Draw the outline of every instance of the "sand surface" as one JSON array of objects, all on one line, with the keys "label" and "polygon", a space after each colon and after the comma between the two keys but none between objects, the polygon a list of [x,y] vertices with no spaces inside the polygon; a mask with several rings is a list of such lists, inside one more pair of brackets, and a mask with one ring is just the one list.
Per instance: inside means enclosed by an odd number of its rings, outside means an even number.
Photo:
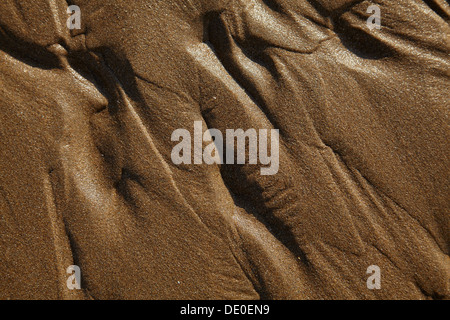
[{"label": "sand surface", "polygon": [[[342,0],[144,0],[124,1],[112,0],[0,0],[0,299],[450,299],[449,99],[450,95],[450,8],[445,0],[388,0],[366,1]],[[171,159],[171,135],[178,127],[193,131],[194,121],[202,121],[204,129],[280,129],[280,172],[271,176],[261,176],[257,165],[175,165]],[[70,31],[66,26],[68,4],[81,7],[82,29]],[[67,289],[68,266],[79,265],[82,273],[82,290]],[[367,29],[368,6],[378,4],[382,14],[382,29]],[[367,289],[367,267],[377,265],[382,273],[381,290]]]}]

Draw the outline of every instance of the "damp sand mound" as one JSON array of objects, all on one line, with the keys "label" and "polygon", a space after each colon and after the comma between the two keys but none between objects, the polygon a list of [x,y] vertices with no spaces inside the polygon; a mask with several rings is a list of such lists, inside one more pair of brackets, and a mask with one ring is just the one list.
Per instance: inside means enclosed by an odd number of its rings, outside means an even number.
[{"label": "damp sand mound", "polygon": [[[0,11],[0,299],[450,299],[449,218],[449,34],[449,6],[444,0],[377,0],[381,15],[381,29],[367,27],[369,1],[243,0],[215,1],[113,1],[85,0],[69,1],[81,9],[81,29],[70,30],[66,25],[68,3],[60,0],[1,0]],[[193,122],[201,120],[203,129],[279,129],[279,172],[269,176],[260,175],[260,165],[175,165],[171,159],[173,131],[182,128],[193,134]],[[66,269],[73,264],[81,268],[81,290],[68,290]],[[381,290],[367,289],[368,267],[377,265],[381,271]]]}]

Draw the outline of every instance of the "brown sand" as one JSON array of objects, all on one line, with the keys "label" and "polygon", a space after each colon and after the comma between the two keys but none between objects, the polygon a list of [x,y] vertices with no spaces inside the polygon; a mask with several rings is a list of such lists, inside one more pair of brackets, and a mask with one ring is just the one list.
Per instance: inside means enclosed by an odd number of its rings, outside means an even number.
[{"label": "brown sand", "polygon": [[[82,30],[71,31],[65,26],[67,2],[60,0],[0,0],[0,299],[259,299],[450,299],[449,106],[449,26],[450,8],[444,0],[327,1],[323,0],[201,0],[69,1],[82,9]],[[193,129],[193,121],[203,121],[205,128],[280,128],[280,171],[274,176],[260,176],[258,166],[173,165],[170,156],[174,143],[169,140],[175,128]],[[82,269],[82,290],[68,290],[66,268],[74,263]],[[382,10],[382,30],[367,29],[367,7],[375,2]],[[366,269],[373,264],[382,270],[382,290],[368,290]]]}]

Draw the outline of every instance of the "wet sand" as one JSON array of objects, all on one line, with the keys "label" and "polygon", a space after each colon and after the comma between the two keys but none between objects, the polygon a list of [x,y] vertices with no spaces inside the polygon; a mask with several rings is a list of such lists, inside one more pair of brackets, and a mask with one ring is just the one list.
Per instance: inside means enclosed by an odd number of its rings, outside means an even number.
[{"label": "wet sand", "polygon": [[[226,0],[115,1],[83,0],[69,1],[82,9],[82,30],[69,30],[66,26],[68,2],[57,0],[1,0],[0,5],[0,299],[450,299],[449,80],[449,7],[445,0],[350,1]],[[262,176],[259,165],[175,165],[171,159],[173,131],[182,128],[192,133],[194,121],[202,121],[204,129],[280,129],[279,172],[273,176]],[[66,269],[73,264],[81,268],[81,290],[68,290]],[[367,289],[367,268],[374,265],[381,269],[381,290]],[[369,30],[367,8],[374,3],[381,8],[381,29]]]}]

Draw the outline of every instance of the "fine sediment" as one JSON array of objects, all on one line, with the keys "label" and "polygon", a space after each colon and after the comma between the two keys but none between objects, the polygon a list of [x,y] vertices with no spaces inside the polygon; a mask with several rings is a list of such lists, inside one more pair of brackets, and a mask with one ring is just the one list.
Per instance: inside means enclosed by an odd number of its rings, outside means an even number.
[{"label": "fine sediment", "polygon": [[[0,299],[450,299],[449,218],[449,5],[443,0],[312,1],[266,0],[174,0],[168,1],[2,0],[0,10]],[[172,132],[182,127],[192,133],[194,121],[201,121],[205,129],[280,129],[279,173],[263,177],[259,165],[176,165],[171,161]],[[69,290],[66,285],[68,266],[77,264],[82,270],[82,290]],[[68,5],[78,5],[82,13],[82,29],[70,31],[66,26]],[[368,290],[366,270],[373,264],[382,270],[382,290]],[[383,13],[381,30],[367,28],[367,8],[375,3]]]}]

